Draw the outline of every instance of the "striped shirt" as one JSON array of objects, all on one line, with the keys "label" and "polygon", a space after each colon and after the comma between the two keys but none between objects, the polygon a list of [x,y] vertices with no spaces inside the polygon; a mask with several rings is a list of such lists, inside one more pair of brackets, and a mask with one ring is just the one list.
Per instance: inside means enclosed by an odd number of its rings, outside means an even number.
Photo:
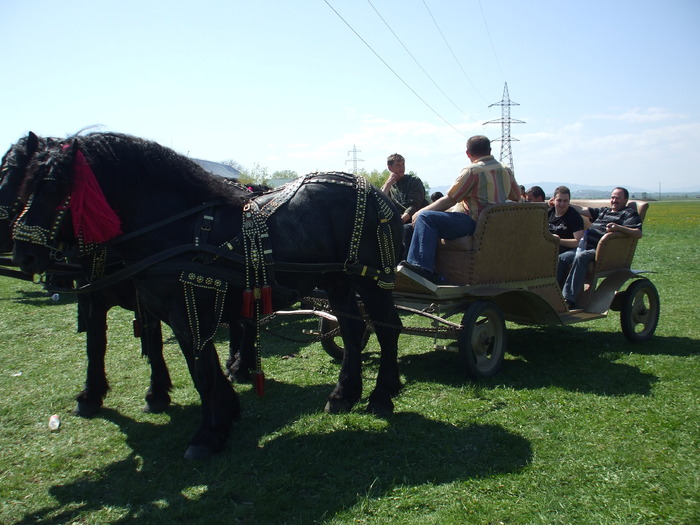
[{"label": "striped shirt", "polygon": [[459,202],[448,211],[468,212],[475,221],[483,209],[492,204],[504,203],[508,199],[515,201],[520,200],[520,189],[511,170],[494,159],[491,154],[478,159],[463,169],[456,181],[446,194]]}]

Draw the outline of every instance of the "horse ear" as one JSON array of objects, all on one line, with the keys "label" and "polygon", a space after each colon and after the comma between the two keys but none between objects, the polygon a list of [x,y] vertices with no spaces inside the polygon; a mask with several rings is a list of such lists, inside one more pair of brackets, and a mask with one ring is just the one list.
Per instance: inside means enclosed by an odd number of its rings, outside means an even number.
[{"label": "horse ear", "polygon": [[70,146],[71,150],[71,156],[74,162],[76,156],[79,151],[79,146],[78,139],[74,138],[72,141]]},{"label": "horse ear", "polygon": [[30,130],[27,137],[27,150],[30,157],[38,150],[39,146],[39,139],[37,135]]}]

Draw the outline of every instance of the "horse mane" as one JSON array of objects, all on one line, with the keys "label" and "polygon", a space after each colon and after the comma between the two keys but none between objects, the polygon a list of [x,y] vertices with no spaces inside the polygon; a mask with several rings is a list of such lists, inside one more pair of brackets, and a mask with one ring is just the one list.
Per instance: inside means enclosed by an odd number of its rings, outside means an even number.
[{"label": "horse mane", "polygon": [[86,135],[70,137],[67,142],[73,140],[96,173],[100,169],[107,170],[119,176],[121,183],[128,187],[136,188],[146,179],[153,184],[176,188],[186,194],[196,193],[191,198],[207,201],[220,200],[229,205],[242,206],[249,200],[250,194],[243,187],[227,183],[227,179],[212,174],[190,159],[174,151],[155,142],[126,134],[110,132],[94,132]]}]

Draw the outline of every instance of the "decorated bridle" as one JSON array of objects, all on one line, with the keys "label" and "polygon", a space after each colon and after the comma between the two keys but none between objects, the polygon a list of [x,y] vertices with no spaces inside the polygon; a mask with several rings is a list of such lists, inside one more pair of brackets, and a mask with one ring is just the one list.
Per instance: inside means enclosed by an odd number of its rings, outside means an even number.
[{"label": "decorated bridle", "polygon": [[[65,199],[62,204],[57,207],[57,212],[49,229],[39,225],[28,225],[25,220],[25,216],[30,209],[36,194],[32,193],[28,199],[26,204],[14,224],[12,236],[15,241],[20,241],[27,242],[48,248],[53,250],[57,250],[57,237],[70,204],[70,193]],[[48,178],[44,180],[55,180]]]},{"label": "decorated bridle", "polygon": [[[23,210],[15,222],[13,230],[13,240],[24,241],[56,250],[58,234],[69,209],[71,213],[74,233],[83,252],[83,247],[103,243],[121,234],[121,220],[109,205],[86,158],[74,142],[75,154],[72,167],[73,173],[73,184],[71,190],[63,201],[56,209],[56,213],[49,229],[39,225],[29,225],[26,221],[26,215],[31,208],[36,193],[31,194]],[[57,180],[50,169],[41,182],[43,183]],[[72,145],[65,144],[60,148],[64,151],[68,150]]]}]

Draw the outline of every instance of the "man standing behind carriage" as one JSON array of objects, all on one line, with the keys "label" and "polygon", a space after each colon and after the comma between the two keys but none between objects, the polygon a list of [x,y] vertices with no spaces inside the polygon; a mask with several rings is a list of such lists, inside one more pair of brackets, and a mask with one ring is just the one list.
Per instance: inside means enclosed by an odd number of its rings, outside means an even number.
[{"label": "man standing behind carriage", "polygon": [[404,250],[402,257],[406,255],[413,231],[411,222],[414,214],[428,204],[425,188],[420,178],[412,174],[405,174],[405,160],[402,155],[395,153],[388,156],[387,161],[387,166],[391,174],[380,190],[389,197],[397,207],[400,213],[404,228],[403,238]]},{"label": "man standing behind carriage", "polygon": [[439,278],[434,271],[437,245],[440,238],[453,239],[473,234],[479,214],[489,205],[502,203],[507,200],[520,201],[521,191],[510,168],[502,165],[492,156],[489,139],[481,134],[468,139],[466,153],[471,162],[461,173],[446,195],[415,213],[413,217],[414,232],[408,252],[407,260],[401,263],[399,271],[411,277],[412,273],[438,284]]}]

